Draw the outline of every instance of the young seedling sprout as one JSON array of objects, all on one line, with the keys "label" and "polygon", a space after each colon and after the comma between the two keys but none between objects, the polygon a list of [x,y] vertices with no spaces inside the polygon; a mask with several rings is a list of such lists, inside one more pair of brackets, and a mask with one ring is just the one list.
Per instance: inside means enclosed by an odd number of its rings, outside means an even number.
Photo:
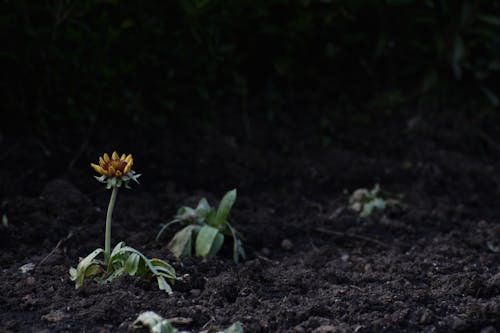
[{"label": "young seedling sprout", "polygon": [[374,188],[370,190],[363,188],[358,189],[353,192],[349,198],[349,208],[354,211],[359,213],[359,218],[364,218],[369,216],[376,210],[380,211],[384,211],[388,207],[394,207],[400,204],[401,195],[400,194],[396,200],[395,195],[381,189],[379,184],[375,184]]},{"label": "young seedling sprout", "polygon": [[[147,311],[140,313],[136,320],[132,323],[131,327],[134,328],[144,329],[145,328],[149,329],[149,333],[188,333],[185,331],[181,332],[175,328],[169,320],[164,318],[160,315],[153,311]],[[222,330],[216,326],[212,326],[201,332],[226,333],[244,333],[243,326],[241,322],[237,321],[227,328]]]},{"label": "young seedling sprout", "polygon": [[[156,277],[159,288],[171,294],[172,290],[167,280],[171,282],[180,279],[176,275],[174,268],[167,263],[157,258],[149,259],[137,250],[133,248],[126,246],[124,242],[118,243],[111,252],[111,231],[112,217],[118,191],[120,187],[130,188],[129,184],[132,180],[138,183],[139,174],[132,170],[133,160],[132,155],[119,155],[116,151],[110,156],[106,154],[99,158],[99,165],[91,163],[91,167],[101,175],[94,177],[100,182],[106,184],[106,188],[112,190],[106,216],[105,237],[105,243],[104,250],[100,248],[95,250],[85,258],[80,261],[76,269],[71,267],[70,272],[71,280],[75,281],[76,288],[79,288],[87,277],[94,276],[97,281],[104,283],[113,281],[124,273],[134,276],[140,276],[148,278],[152,277]],[[104,262],[96,259],[97,256],[103,252]]]}]

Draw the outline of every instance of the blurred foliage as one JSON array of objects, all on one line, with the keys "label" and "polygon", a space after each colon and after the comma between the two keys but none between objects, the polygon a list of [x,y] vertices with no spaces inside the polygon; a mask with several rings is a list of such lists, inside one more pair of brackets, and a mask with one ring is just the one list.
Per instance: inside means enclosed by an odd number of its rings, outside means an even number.
[{"label": "blurred foliage", "polygon": [[482,1],[474,0],[205,0],[145,1],[95,0],[1,0],[0,28],[6,37],[1,51],[3,104],[15,122],[22,123],[29,119],[39,126],[52,119],[72,119],[86,125],[102,119],[164,121],[179,111],[194,110],[192,115],[203,117],[218,116],[221,106],[237,107],[239,111],[248,109],[246,105],[258,100],[266,117],[271,119],[293,101],[310,99],[335,102],[339,98],[366,102],[369,108],[392,109],[407,101],[434,95],[454,99],[478,95],[493,106],[499,105],[498,73],[500,69],[500,0]]}]

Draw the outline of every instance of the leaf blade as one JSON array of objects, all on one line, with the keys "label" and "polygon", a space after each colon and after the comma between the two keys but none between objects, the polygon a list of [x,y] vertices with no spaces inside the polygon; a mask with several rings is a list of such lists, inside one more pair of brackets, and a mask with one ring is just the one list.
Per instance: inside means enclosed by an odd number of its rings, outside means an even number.
[{"label": "leaf blade", "polygon": [[155,239],[156,241],[160,241],[159,240],[164,231],[170,226],[177,223],[179,223],[182,221],[179,219],[175,219],[170,221],[164,225],[162,227],[158,233]]},{"label": "leaf blade", "polygon": [[70,270],[70,277],[75,283],[75,287],[76,289],[80,288],[83,284],[84,280],[86,276],[86,271],[93,265],[98,264],[94,260],[99,254],[105,252],[100,247],[89,254],[88,256],[81,260],[77,266],[76,271],[74,269]]},{"label": "leaf blade", "polygon": [[168,244],[167,246],[176,258],[179,258],[183,256],[190,256],[191,252],[193,232],[196,230],[196,226],[192,225],[189,225],[177,232]]},{"label": "leaf blade", "polygon": [[195,246],[195,251],[197,256],[205,257],[209,256],[213,256],[219,250],[222,245],[224,239],[223,235],[218,231],[220,230],[208,225],[204,225],[200,230],[197,236]]},{"label": "leaf blade", "polygon": [[227,192],[222,199],[217,210],[214,222],[214,226],[216,227],[225,221],[226,221],[231,209],[234,204],[236,200],[237,195],[237,191],[238,190],[234,189]]}]

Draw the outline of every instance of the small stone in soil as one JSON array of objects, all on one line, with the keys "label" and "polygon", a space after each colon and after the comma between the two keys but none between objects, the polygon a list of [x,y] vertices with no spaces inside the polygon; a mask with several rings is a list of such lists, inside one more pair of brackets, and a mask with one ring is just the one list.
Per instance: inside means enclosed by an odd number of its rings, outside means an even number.
[{"label": "small stone in soil", "polygon": [[293,248],[293,244],[291,240],[287,239],[283,239],[282,243],[281,244],[282,248],[288,251],[292,250]]},{"label": "small stone in soil", "polygon": [[313,333],[342,333],[347,332],[344,328],[338,327],[331,325],[323,325],[313,330]]},{"label": "small stone in soil", "polygon": [[199,296],[201,292],[201,290],[199,289],[191,289],[190,292],[191,295],[195,297]]},{"label": "small stone in soil", "polygon": [[26,279],[26,284],[32,286],[30,285],[34,285],[36,281],[34,277],[30,276]]},{"label": "small stone in soil", "polygon": [[293,332],[297,333],[301,333],[305,332],[305,330],[302,326],[298,325],[293,328]]},{"label": "small stone in soil", "polygon": [[488,326],[486,327],[482,329],[481,329],[480,333],[497,333],[497,330],[492,326]]},{"label": "small stone in soil", "polygon": [[263,248],[262,247],[261,252],[262,255],[267,257],[268,256],[272,253],[271,252],[268,248]]},{"label": "small stone in soil", "polygon": [[193,319],[188,317],[173,317],[168,319],[172,325],[190,325],[193,321]]},{"label": "small stone in soil", "polygon": [[20,266],[19,269],[23,275],[31,271],[35,268],[35,264],[33,263],[28,263],[24,265]]},{"label": "small stone in soil", "polygon": [[489,279],[488,278],[487,284],[488,286],[495,287],[500,287],[500,273],[497,273]]},{"label": "small stone in soil", "polygon": [[41,316],[41,319],[46,321],[49,322],[59,322],[69,316],[62,311],[60,310],[54,310],[46,314]]}]

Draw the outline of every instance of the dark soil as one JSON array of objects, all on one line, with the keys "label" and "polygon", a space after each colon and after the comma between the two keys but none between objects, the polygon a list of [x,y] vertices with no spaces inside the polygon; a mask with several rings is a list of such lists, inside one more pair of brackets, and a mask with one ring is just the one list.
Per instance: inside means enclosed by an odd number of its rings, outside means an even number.
[{"label": "dark soil", "polygon": [[[224,126],[207,127],[191,124],[158,130],[130,132],[111,128],[91,131],[63,130],[22,138],[4,136],[0,142],[0,212],[8,217],[8,225],[0,225],[0,332],[146,332],[129,328],[140,312],[152,310],[167,318],[191,318],[188,324],[176,324],[179,329],[196,332],[213,327],[224,327],[241,320],[246,332],[500,332],[500,256],[486,245],[500,243],[500,168],[488,158],[460,151],[453,140],[446,142],[426,139],[420,133],[394,132],[387,126],[370,131],[331,132],[330,145],[322,145],[313,125],[306,129],[297,125],[253,125],[251,136],[240,130],[240,123],[228,121]],[[157,289],[155,282],[125,276],[113,284],[101,285],[89,280],[77,291],[69,278],[68,269],[97,247],[103,247],[105,213],[110,193],[94,180],[90,165],[101,153],[115,150],[134,154],[136,171],[142,173],[141,184],[119,193],[113,224],[113,244],[122,240],[151,257],[161,257],[174,265],[179,275],[189,274],[191,280],[175,283],[172,297]],[[238,198],[231,214],[232,224],[244,234],[248,260],[235,265],[226,250],[212,259],[189,258],[177,262],[166,248],[168,238],[158,244],[154,240],[160,224],[170,219],[180,205],[194,204],[203,196],[214,204],[229,189],[238,188]],[[362,219],[346,207],[350,192],[361,187],[371,188],[377,182],[386,190],[403,195],[402,204]],[[19,268],[33,262],[34,269],[24,274]]]}]

